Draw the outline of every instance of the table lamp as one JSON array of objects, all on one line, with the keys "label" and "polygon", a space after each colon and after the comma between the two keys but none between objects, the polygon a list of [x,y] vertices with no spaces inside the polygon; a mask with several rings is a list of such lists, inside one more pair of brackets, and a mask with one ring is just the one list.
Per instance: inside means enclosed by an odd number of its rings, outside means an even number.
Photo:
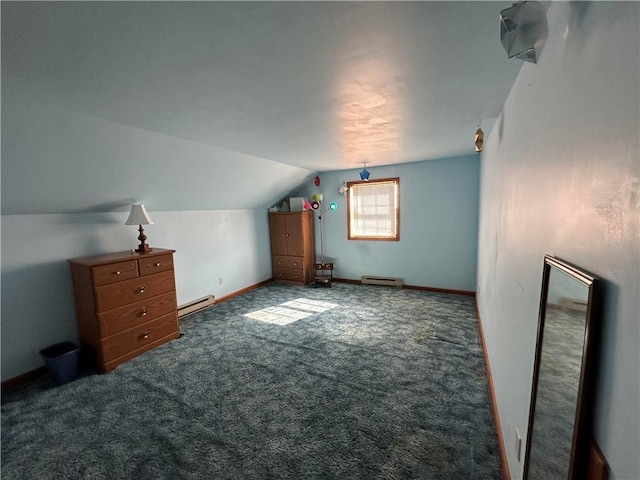
[{"label": "table lamp", "polygon": [[139,234],[138,239],[141,243],[135,251],[143,254],[152,250],[145,242],[147,238],[144,232],[142,225],[154,224],[145,208],[143,204],[133,204],[130,213],[124,225],[139,225]]}]

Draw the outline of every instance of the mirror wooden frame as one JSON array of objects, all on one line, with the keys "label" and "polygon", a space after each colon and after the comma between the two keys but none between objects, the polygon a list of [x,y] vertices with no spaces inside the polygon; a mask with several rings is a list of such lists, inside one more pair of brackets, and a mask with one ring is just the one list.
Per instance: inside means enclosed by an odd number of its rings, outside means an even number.
[{"label": "mirror wooden frame", "polygon": [[529,476],[530,472],[533,427],[536,420],[536,403],[540,371],[547,305],[551,272],[555,269],[567,275],[587,288],[587,299],[584,336],[582,346],[581,364],[573,429],[571,451],[569,459],[567,480],[576,480],[584,478],[586,468],[591,426],[590,421],[590,414],[592,390],[592,364],[596,343],[593,338],[596,334],[595,329],[597,325],[596,312],[597,301],[598,279],[588,272],[556,257],[545,255],[543,273],[532,386],[525,455],[523,480],[535,480]]}]

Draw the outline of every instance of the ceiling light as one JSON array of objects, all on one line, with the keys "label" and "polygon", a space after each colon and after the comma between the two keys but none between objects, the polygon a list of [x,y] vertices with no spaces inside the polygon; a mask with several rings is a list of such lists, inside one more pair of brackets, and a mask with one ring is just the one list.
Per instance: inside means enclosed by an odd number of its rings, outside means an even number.
[{"label": "ceiling light", "polygon": [[370,176],[370,172],[366,169],[366,163],[365,161],[363,168],[363,170],[359,173],[361,181],[368,181]]},{"label": "ceiling light", "polygon": [[545,7],[537,1],[523,1],[514,3],[512,7],[500,11],[500,36],[501,42],[510,59],[515,57],[528,62],[537,63],[548,34],[548,28]]}]

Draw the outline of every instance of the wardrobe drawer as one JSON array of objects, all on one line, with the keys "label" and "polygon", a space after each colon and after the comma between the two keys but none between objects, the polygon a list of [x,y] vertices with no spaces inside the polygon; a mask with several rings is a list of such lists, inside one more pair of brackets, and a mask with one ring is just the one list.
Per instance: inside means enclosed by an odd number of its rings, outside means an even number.
[{"label": "wardrobe drawer", "polygon": [[128,261],[93,267],[92,270],[93,281],[95,286],[99,286],[138,277],[138,271],[137,262],[133,260]]},{"label": "wardrobe drawer", "polygon": [[174,334],[179,337],[177,321],[177,315],[175,312],[159,318],[150,322],[145,323],[102,340],[103,354],[103,361],[107,363],[119,357],[153,343],[162,338]]},{"label": "wardrobe drawer", "polygon": [[175,291],[134,303],[102,313],[97,314],[100,327],[100,337],[106,337],[149,321],[172,312],[175,312],[177,307]]},{"label": "wardrobe drawer", "polygon": [[175,290],[174,271],[169,271],[158,273],[95,288],[97,312],[103,312],[132,303],[150,298],[161,294],[170,292]]},{"label": "wardrobe drawer", "polygon": [[305,276],[303,268],[298,269],[273,267],[273,275],[274,279],[281,280],[296,282],[305,282]]},{"label": "wardrobe drawer", "polygon": [[303,257],[277,255],[273,255],[272,261],[274,269],[288,268],[289,269],[302,269],[304,266]]},{"label": "wardrobe drawer", "polygon": [[174,270],[173,259],[173,254],[168,254],[166,255],[156,256],[138,260],[139,270],[141,276],[149,275],[164,271],[170,270]]}]

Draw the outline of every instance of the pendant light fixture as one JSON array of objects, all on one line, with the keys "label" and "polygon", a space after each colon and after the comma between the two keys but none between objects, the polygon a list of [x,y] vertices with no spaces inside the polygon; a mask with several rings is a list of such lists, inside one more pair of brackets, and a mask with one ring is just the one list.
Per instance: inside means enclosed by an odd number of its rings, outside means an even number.
[{"label": "pendant light fixture", "polygon": [[364,162],[363,166],[363,170],[359,173],[361,181],[368,181],[370,176],[370,172],[366,169],[366,162]]}]

